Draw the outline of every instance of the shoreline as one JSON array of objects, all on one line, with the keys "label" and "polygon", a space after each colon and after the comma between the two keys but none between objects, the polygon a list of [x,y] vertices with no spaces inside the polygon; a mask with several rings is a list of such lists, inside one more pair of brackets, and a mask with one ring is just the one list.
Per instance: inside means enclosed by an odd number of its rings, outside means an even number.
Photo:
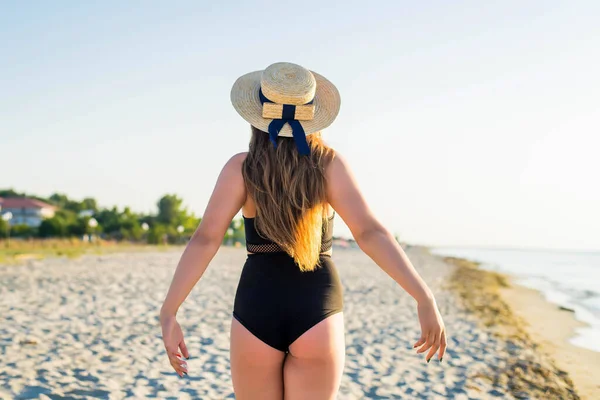
[{"label": "shoreline", "polygon": [[[466,306],[481,317],[481,323],[495,335],[506,340],[508,349],[514,353],[514,364],[500,371],[493,371],[507,378],[516,398],[527,387],[524,391],[536,396],[557,396],[552,398],[594,399],[600,397],[600,384],[596,381],[600,373],[600,353],[571,344],[569,340],[576,335],[576,329],[588,325],[576,319],[574,313],[546,300],[542,292],[517,284],[512,276],[478,268],[480,263],[460,258],[440,256],[443,260],[456,267],[450,286],[459,294]],[[533,354],[524,354],[517,349],[533,349]]]},{"label": "shoreline", "polygon": [[589,326],[584,322],[577,320],[573,311],[567,310],[546,300],[542,292],[518,284],[511,280],[511,287],[503,289],[500,292],[504,300],[519,317],[526,321],[526,328],[528,332],[554,360],[558,367],[566,371],[569,375],[582,399],[594,399],[600,397],[600,384],[598,380],[600,373],[600,353],[593,350],[573,345],[569,340],[576,336],[576,329],[582,327]]}]

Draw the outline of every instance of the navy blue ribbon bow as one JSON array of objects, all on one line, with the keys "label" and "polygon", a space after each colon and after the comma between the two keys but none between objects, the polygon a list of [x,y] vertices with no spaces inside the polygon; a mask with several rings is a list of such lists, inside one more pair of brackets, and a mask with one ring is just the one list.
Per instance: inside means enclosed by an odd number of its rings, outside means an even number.
[{"label": "navy blue ribbon bow", "polygon": [[[286,123],[291,127],[294,140],[299,153],[302,155],[310,155],[310,149],[306,139],[306,134],[300,122],[295,119],[295,114],[296,106],[294,105],[283,104],[282,117],[281,119],[273,119],[268,128],[269,136],[271,141],[276,148],[277,144],[276,140],[281,130]],[[271,103],[275,103],[267,99],[263,94],[261,89],[259,92],[260,100],[263,105],[266,102]],[[312,104],[312,99],[311,101],[306,104]]]}]

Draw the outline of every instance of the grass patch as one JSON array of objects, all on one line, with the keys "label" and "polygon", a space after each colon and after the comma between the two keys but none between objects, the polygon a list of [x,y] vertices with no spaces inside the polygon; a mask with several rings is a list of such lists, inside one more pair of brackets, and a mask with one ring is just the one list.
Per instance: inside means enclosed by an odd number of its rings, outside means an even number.
[{"label": "grass patch", "polygon": [[0,241],[0,264],[19,264],[32,259],[42,259],[48,257],[60,257],[75,258],[87,254],[103,254],[119,252],[138,251],[165,251],[169,249],[177,248],[180,246],[164,245],[152,245],[122,242],[104,241],[100,240],[92,243],[82,241],[78,239],[51,239],[45,240],[41,239],[21,240],[13,240],[9,241]]}]

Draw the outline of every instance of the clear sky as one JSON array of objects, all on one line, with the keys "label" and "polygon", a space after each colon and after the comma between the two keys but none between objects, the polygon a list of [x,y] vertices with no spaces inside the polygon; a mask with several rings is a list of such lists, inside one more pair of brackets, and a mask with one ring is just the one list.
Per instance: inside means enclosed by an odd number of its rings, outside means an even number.
[{"label": "clear sky", "polygon": [[[229,103],[230,87],[238,76],[278,61],[296,62],[325,76],[337,85],[343,99],[339,118],[324,134],[327,141],[349,160],[370,206],[390,230],[409,242],[432,245],[495,246],[600,250],[600,1],[484,1],[311,1],[235,2],[205,1],[0,2],[0,187],[44,195],[59,191],[75,198],[96,197],[102,206],[131,205],[135,211],[154,211],[157,199],[166,192],[181,195],[189,208],[201,216],[221,167],[232,154],[246,150],[250,131]],[[338,220],[336,234],[347,235],[349,230]]]}]

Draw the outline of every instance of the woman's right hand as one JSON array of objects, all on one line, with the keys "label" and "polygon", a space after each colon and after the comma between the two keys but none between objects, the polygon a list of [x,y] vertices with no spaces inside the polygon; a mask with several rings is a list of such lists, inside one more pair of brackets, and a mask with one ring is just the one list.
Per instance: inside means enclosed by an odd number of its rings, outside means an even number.
[{"label": "woman's right hand", "polygon": [[186,360],[181,359],[182,356],[189,360],[189,354],[185,344],[181,328],[177,321],[175,316],[169,316],[163,317],[161,315],[160,320],[162,331],[162,336],[164,344],[170,363],[176,372],[181,377],[188,373]]},{"label": "woman's right hand", "polygon": [[413,349],[421,346],[417,351],[418,355],[426,351],[429,350],[426,359],[428,363],[439,349],[438,359],[441,363],[446,349],[446,333],[444,323],[434,300],[418,303],[418,313],[421,329],[421,338],[414,344]]}]

